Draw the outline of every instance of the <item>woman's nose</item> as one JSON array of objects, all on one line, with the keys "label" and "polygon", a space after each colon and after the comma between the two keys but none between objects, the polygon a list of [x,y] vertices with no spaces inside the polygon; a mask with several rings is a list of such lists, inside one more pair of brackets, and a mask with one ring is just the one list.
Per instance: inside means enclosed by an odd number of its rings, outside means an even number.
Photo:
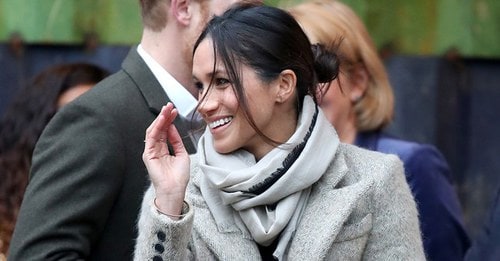
[{"label": "woman's nose", "polygon": [[200,98],[199,102],[198,111],[202,116],[210,115],[210,112],[215,111],[218,107],[218,100],[215,94],[210,90],[208,90],[206,94],[200,95]]}]

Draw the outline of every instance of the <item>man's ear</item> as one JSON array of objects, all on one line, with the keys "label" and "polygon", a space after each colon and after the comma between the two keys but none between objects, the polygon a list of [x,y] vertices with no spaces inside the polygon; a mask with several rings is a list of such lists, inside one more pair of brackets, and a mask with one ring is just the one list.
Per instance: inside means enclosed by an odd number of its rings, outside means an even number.
[{"label": "man's ear", "polygon": [[291,70],[290,69],[286,69],[281,72],[277,82],[278,86],[276,94],[276,102],[281,103],[288,100],[289,99],[294,96],[297,80],[295,73]]},{"label": "man's ear", "polygon": [[190,4],[191,4],[191,0],[171,0],[170,5],[171,11],[174,18],[180,23],[187,26],[190,22],[192,14]]},{"label": "man's ear", "polygon": [[370,78],[369,74],[366,68],[363,63],[362,65],[361,63],[356,65],[355,66],[350,73],[351,88],[349,93],[349,97],[351,101],[351,102],[356,103],[362,98],[367,90],[369,84]]}]

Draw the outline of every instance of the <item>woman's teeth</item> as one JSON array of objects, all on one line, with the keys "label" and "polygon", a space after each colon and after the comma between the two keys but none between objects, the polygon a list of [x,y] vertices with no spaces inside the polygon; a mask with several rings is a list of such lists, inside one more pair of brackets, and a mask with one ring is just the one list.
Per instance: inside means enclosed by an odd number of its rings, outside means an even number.
[{"label": "woman's teeth", "polygon": [[233,117],[225,117],[227,118],[220,119],[209,124],[209,126],[212,130],[213,129],[226,124],[230,122],[231,121]]}]

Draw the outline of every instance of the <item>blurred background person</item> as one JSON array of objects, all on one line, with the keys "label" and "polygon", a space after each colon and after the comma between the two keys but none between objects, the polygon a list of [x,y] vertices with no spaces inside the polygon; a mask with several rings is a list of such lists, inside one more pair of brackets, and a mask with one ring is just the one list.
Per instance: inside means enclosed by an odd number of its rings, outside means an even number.
[{"label": "blurred background person", "polygon": [[72,63],[51,66],[37,74],[29,84],[18,92],[3,115],[0,121],[0,169],[1,176],[0,189],[0,253],[6,255],[18,213],[28,179],[32,155],[35,145],[45,126],[59,109],[91,88],[109,74],[106,70],[98,66],[86,63]]},{"label": "blurred background person", "polygon": [[393,117],[394,99],[392,88],[389,82],[387,72],[374,44],[362,21],[351,8],[341,2],[328,0],[315,0],[292,6],[289,10],[302,26],[313,44],[319,43],[337,51],[341,61],[339,78],[324,86],[319,96],[320,104],[328,119],[335,127],[342,142],[354,144],[367,149],[398,155],[404,163],[406,177],[418,206],[425,251],[429,260],[462,260],[470,244],[463,220],[462,210],[452,181],[448,164],[440,152],[434,146],[400,139],[390,136],[382,130],[391,123]]}]

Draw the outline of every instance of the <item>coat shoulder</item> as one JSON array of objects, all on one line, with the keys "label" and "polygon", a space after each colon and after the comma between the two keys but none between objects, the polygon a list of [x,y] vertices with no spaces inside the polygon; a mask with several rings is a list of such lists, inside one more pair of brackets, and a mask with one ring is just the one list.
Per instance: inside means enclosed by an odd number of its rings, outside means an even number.
[{"label": "coat shoulder", "polygon": [[359,147],[354,145],[341,143],[338,150],[338,156],[336,157],[341,157],[345,163],[349,168],[352,172],[365,173],[369,172],[375,175],[383,175],[392,172],[394,168],[403,173],[403,163],[397,155],[393,154],[388,154],[380,152],[370,150]]}]

